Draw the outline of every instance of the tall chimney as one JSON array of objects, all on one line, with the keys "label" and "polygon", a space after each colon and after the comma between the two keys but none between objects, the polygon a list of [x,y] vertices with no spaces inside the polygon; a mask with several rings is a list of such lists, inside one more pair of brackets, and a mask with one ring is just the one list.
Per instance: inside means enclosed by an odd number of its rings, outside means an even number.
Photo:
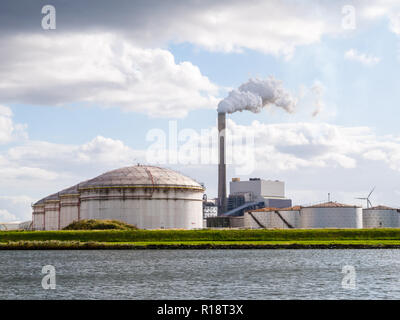
[{"label": "tall chimney", "polygon": [[218,113],[218,129],[219,137],[218,141],[219,143],[219,156],[218,179],[218,215],[221,215],[226,212],[227,207],[226,205],[227,201],[226,194],[226,174],[225,153],[225,149],[226,117],[226,113]]}]

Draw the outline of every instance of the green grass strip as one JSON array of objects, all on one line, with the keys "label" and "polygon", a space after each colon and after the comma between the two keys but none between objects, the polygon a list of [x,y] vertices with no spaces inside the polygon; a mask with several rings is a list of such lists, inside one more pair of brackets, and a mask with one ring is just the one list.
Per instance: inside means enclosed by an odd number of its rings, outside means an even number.
[{"label": "green grass strip", "polygon": [[48,231],[0,231],[0,242],[17,241],[42,241],[55,240],[59,241],[102,242],[149,242],[168,241],[172,242],[181,241],[305,241],[346,240],[400,240],[400,229],[306,229],[284,230],[265,230],[261,229],[255,230],[222,230],[207,229],[203,230],[100,230]]}]

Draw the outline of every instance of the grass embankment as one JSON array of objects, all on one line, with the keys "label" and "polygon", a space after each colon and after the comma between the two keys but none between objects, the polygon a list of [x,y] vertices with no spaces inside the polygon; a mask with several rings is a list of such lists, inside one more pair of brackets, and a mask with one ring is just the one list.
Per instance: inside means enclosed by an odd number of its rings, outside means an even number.
[{"label": "grass embankment", "polygon": [[59,231],[8,231],[0,232],[0,249],[148,249],[161,248],[166,249],[185,248],[189,249],[230,248],[355,248],[400,248],[400,229],[318,229],[306,230],[302,229],[290,230],[212,230],[205,230],[79,230],[69,231],[65,230]]}]

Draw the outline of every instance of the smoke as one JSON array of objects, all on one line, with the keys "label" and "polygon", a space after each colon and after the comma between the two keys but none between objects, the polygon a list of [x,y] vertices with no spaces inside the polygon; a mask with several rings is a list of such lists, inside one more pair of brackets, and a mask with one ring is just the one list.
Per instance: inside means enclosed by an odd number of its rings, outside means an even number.
[{"label": "smoke", "polygon": [[297,101],[290,93],[283,88],[282,81],[278,80],[271,76],[265,80],[257,79],[249,79],[249,81],[243,84],[237,89],[232,90],[227,97],[218,103],[218,112],[223,113],[232,113],[239,111],[248,110],[255,113],[259,113],[263,108],[269,105],[274,105],[281,108],[290,113],[294,112]]},{"label": "smoke", "polygon": [[314,94],[315,98],[315,102],[314,103],[316,108],[312,114],[313,117],[317,116],[320,113],[324,106],[324,104],[322,100],[322,96],[324,91],[324,88],[322,84],[318,81],[317,80],[311,88],[311,92]]}]

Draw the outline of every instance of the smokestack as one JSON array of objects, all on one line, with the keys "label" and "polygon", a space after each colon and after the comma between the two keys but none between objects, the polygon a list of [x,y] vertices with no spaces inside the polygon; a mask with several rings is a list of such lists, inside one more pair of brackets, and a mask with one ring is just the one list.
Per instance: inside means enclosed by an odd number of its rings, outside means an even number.
[{"label": "smokestack", "polygon": [[227,207],[226,206],[227,201],[226,196],[226,178],[225,149],[226,117],[226,113],[218,112],[218,125],[219,141],[218,139],[219,145],[219,156],[218,179],[218,215],[221,215],[226,212]]},{"label": "smokestack", "polygon": [[227,211],[226,182],[225,145],[226,113],[232,113],[247,110],[256,113],[260,112],[263,108],[269,105],[274,105],[283,109],[290,113],[294,112],[297,101],[289,92],[283,88],[282,81],[277,80],[272,76],[264,80],[258,79],[249,79],[249,81],[240,85],[238,89],[232,90],[227,97],[219,102],[217,110],[218,114],[219,150],[218,186],[218,215],[221,215]]}]

